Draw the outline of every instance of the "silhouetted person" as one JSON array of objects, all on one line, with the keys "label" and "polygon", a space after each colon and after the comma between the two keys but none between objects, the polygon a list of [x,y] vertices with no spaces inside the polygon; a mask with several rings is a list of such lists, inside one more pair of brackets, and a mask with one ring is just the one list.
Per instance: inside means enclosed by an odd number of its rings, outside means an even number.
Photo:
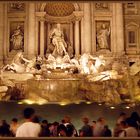
[{"label": "silhouetted person", "polygon": [[14,118],[11,120],[10,129],[12,136],[15,136],[16,134],[17,128],[19,127],[18,120],[17,118]]},{"label": "silhouetted person", "polygon": [[118,131],[117,132],[116,137],[120,137],[127,127],[127,125],[126,121],[121,121],[123,122],[120,122]]},{"label": "silhouetted person", "polygon": [[87,117],[83,117],[85,118],[82,118],[82,120],[84,124],[80,130],[79,136],[82,137],[89,137],[93,136],[93,133],[92,128],[89,124],[89,119]]},{"label": "silhouetted person", "polygon": [[112,132],[111,131],[108,127],[108,125],[106,125],[104,126],[103,135],[105,137],[111,137],[112,136]]},{"label": "silhouetted person", "polygon": [[63,120],[64,120],[64,126],[66,127],[67,131],[67,136],[70,137],[74,136],[78,136],[77,131],[74,126],[71,122],[71,118],[69,116],[65,116]]},{"label": "silhouetted person", "polygon": [[0,126],[0,136],[5,137],[11,136],[10,127],[10,125],[5,121],[7,120],[2,120]]},{"label": "silhouetted person", "polygon": [[92,126],[91,126],[93,135],[94,137],[94,130],[96,126],[96,121],[92,121]]},{"label": "silhouetted person", "polygon": [[118,136],[121,137],[138,137],[138,133],[137,129],[133,126],[133,120],[131,118],[127,118],[126,121],[126,128],[125,128],[123,132],[122,130],[122,133]]},{"label": "silhouetted person", "polygon": [[35,115],[32,120],[32,122],[36,123],[40,123],[40,121],[39,117]]},{"label": "silhouetted person", "polygon": [[49,137],[50,135],[50,131],[48,125],[48,121],[47,120],[43,120],[41,124],[41,131],[40,136],[43,137]]},{"label": "silhouetted person", "polygon": [[38,123],[32,122],[35,120],[33,120],[35,116],[35,110],[32,108],[26,108],[25,110],[24,108],[23,115],[25,119],[25,122],[19,127],[18,128],[16,133],[16,137],[38,137],[41,131],[41,127]]},{"label": "silhouetted person", "polygon": [[117,120],[117,124],[120,124],[120,122],[125,121],[127,117],[126,114],[127,113],[122,112],[121,114],[120,112],[119,118]]},{"label": "silhouetted person", "polygon": [[97,120],[96,125],[94,129],[94,136],[97,137],[102,137],[103,135],[104,128],[105,124],[105,119],[101,117]]},{"label": "silhouetted person", "polygon": [[139,129],[140,123],[140,118],[138,113],[136,112],[132,112],[131,116],[130,117],[130,118],[133,122],[132,126],[133,124],[133,128],[134,127],[137,129]]},{"label": "silhouetted person", "polygon": [[67,135],[67,127],[66,129],[65,125],[61,124],[58,126],[58,136],[62,137],[66,137]]}]

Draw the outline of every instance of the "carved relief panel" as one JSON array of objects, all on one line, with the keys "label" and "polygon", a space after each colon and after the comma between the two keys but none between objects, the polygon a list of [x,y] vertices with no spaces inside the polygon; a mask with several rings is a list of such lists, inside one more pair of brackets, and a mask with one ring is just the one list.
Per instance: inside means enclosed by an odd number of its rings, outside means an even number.
[{"label": "carved relief panel", "polygon": [[22,21],[19,22],[15,21],[11,21],[10,24],[10,29],[9,44],[9,51],[11,52],[12,51],[16,51],[20,50],[24,51],[24,22]]},{"label": "carved relief panel", "polygon": [[96,49],[97,51],[102,50],[111,50],[111,38],[110,40],[111,32],[110,25],[110,21],[96,21]]},{"label": "carved relief panel", "polygon": [[109,10],[109,3],[104,2],[106,3],[97,2],[99,3],[95,3],[95,9],[98,10]]},{"label": "carved relief panel", "polygon": [[136,2],[128,2],[130,3],[125,3],[124,6],[124,10],[125,14],[130,15],[134,14],[138,14],[138,7]]},{"label": "carved relief panel", "polygon": [[20,2],[16,2],[14,3],[10,3],[8,6],[8,11],[11,12],[24,12],[25,10],[25,3]]}]

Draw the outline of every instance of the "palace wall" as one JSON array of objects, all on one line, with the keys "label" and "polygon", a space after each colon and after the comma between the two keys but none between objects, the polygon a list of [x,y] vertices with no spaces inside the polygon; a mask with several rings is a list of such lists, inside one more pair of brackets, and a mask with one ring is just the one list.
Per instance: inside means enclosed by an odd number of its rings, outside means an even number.
[{"label": "palace wall", "polygon": [[[34,56],[39,55],[44,56],[47,52],[50,42],[49,34],[51,30],[52,30],[56,23],[60,23],[64,33],[64,39],[72,48],[71,52],[76,56],[78,56],[84,53],[89,53],[94,55],[98,55],[102,54],[108,57],[118,57],[122,55],[126,55],[130,62],[135,62],[140,56],[140,3],[138,2],[121,3],[117,2],[101,3],[92,2],[88,3],[84,2],[84,3],[79,2],[75,3],[57,3],[53,2],[39,3],[31,3],[27,2],[23,3],[16,3],[0,2],[0,42],[0,64],[9,63],[12,59],[15,54],[21,49],[24,53],[25,57],[30,58]],[[14,42],[14,34],[21,32],[17,42]]]}]

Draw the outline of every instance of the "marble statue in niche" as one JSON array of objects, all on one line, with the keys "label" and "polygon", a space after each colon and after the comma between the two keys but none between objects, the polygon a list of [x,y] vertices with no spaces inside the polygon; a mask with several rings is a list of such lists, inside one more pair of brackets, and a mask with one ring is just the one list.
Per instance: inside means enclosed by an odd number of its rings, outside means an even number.
[{"label": "marble statue in niche", "polygon": [[25,7],[25,3],[19,2],[15,2],[17,3],[11,3],[10,6],[10,11],[24,11]]},{"label": "marble statue in niche", "polygon": [[108,24],[107,26],[106,22],[99,23],[99,26],[98,23],[97,21],[96,37],[97,42],[96,40],[97,50],[104,49],[110,49],[110,25]]},{"label": "marble statue in niche", "polygon": [[69,55],[71,59],[73,56],[74,51],[72,46],[71,45],[71,44],[66,37],[65,35],[64,37],[64,32],[61,26],[61,24],[57,23],[54,28],[53,27],[49,34],[49,39],[50,39],[47,50],[46,54],[46,58],[49,54],[52,54],[55,58],[59,56],[62,57],[66,55]]},{"label": "marble statue in niche", "polygon": [[22,26],[18,25],[15,30],[14,30],[12,35],[11,36],[10,40],[12,44],[12,49],[15,50],[23,50],[23,46],[24,44],[23,39],[24,41],[24,35],[21,29],[21,27]]},{"label": "marble statue in niche", "polygon": [[67,54],[66,50],[67,46],[67,45],[64,39],[64,35],[62,29],[61,31],[61,27],[59,23],[58,25],[57,23],[56,28],[54,28],[50,34],[50,38],[52,43],[55,47],[53,51],[53,55],[56,56],[54,55],[58,55],[62,56]]}]

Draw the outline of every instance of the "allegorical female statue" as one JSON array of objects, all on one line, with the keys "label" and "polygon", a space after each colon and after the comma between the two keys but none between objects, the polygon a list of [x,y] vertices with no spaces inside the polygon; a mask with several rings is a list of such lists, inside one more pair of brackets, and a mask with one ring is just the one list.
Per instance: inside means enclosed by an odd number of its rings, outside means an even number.
[{"label": "allegorical female statue", "polygon": [[23,49],[23,34],[20,28],[22,27],[18,26],[17,27],[15,31],[14,29],[14,32],[11,37],[11,40],[13,47],[14,50],[18,50]]},{"label": "allegorical female statue", "polygon": [[57,24],[56,28],[54,28],[50,34],[50,36],[49,36],[52,41],[51,43],[56,47],[54,49],[52,55],[57,56],[59,55],[60,56],[66,55],[68,53],[66,51],[67,45],[64,39],[64,35],[62,30],[61,29],[60,24]]},{"label": "allegorical female statue", "polygon": [[105,24],[102,24],[101,28],[97,33],[97,41],[99,49],[108,49],[109,47],[109,42],[110,28],[107,28]]}]

